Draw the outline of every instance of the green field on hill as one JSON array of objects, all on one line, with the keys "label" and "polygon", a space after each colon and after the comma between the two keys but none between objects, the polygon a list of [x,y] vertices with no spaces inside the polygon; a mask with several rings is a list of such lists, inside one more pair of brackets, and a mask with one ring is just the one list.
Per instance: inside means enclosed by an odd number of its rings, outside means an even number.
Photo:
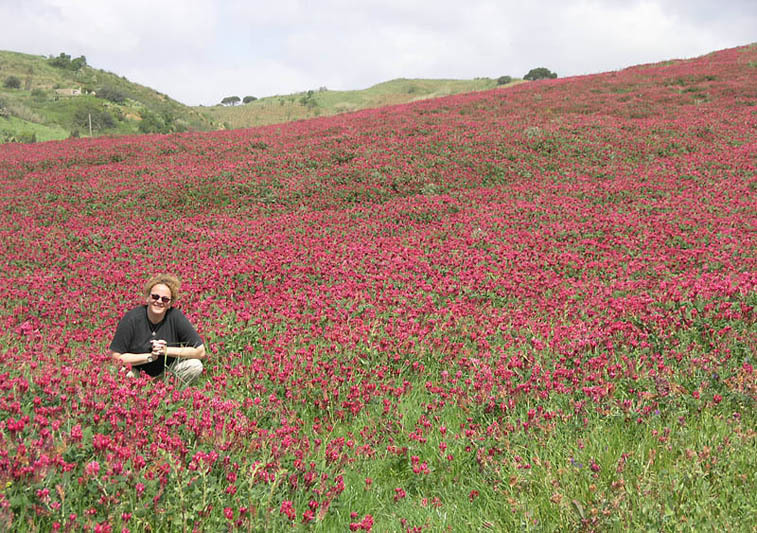
[{"label": "green field on hill", "polygon": [[[472,80],[434,79],[398,79],[384,82],[363,90],[337,91],[324,88],[287,95],[279,95],[260,98],[246,104],[231,106],[218,105],[209,108],[199,107],[215,121],[225,125],[227,129],[232,129],[280,123],[322,116],[328,116],[365,109],[408,103],[421,100],[495,88],[499,85],[496,79],[488,78],[477,78]],[[519,83],[521,81],[514,81],[509,84]]]}]

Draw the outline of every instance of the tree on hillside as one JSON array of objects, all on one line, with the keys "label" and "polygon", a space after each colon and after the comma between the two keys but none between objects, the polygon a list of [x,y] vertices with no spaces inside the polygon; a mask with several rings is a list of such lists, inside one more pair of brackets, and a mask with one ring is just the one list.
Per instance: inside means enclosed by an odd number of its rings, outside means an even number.
[{"label": "tree on hillside", "polygon": [[512,77],[508,75],[503,75],[505,76],[500,76],[497,80],[497,85],[505,85],[512,82],[513,78]]},{"label": "tree on hillside", "polygon": [[52,56],[48,59],[48,63],[54,67],[76,71],[87,64],[85,56],[81,56],[72,60],[70,55],[61,52],[58,57],[54,58]]},{"label": "tree on hillside", "polygon": [[256,100],[257,100],[257,97],[253,96],[245,96],[242,101],[243,101],[244,104],[247,104]]},{"label": "tree on hillside", "polygon": [[137,129],[142,133],[167,133],[168,131],[166,124],[158,115],[147,110],[141,111],[141,120]]},{"label": "tree on hillside", "polygon": [[524,80],[530,81],[534,81],[544,79],[552,79],[557,78],[557,74],[551,71],[545,67],[532,68],[524,77]]},{"label": "tree on hillside", "polygon": [[224,98],[223,98],[221,102],[224,105],[231,105],[233,106],[239,103],[242,100],[237,96],[229,96]]},{"label": "tree on hillside", "polygon": [[71,60],[71,70],[78,70],[82,67],[87,65],[85,56],[81,56],[77,58]]},{"label": "tree on hillside", "polygon": [[102,98],[118,104],[124,103],[126,99],[126,95],[117,88],[106,86],[100,88],[96,90],[96,95],[98,98]]},{"label": "tree on hillside", "polygon": [[73,126],[87,131],[91,119],[91,126],[93,130],[100,131],[115,127],[116,123],[114,117],[106,110],[93,105],[89,104],[84,106],[80,106],[74,113],[73,120]]},{"label": "tree on hillside", "polygon": [[310,109],[312,109],[318,106],[318,102],[314,99],[315,92],[312,90],[308,90],[306,94],[300,98],[300,104],[304,105]]},{"label": "tree on hillside", "polygon": [[139,133],[160,133],[165,134],[169,133],[187,131],[187,123],[181,119],[177,119],[172,113],[166,110],[158,113],[146,109],[140,112],[141,119],[138,126]]},{"label": "tree on hillside", "polygon": [[71,56],[62,52],[58,57],[49,56],[48,63],[52,66],[59,68],[68,68],[71,60]]},{"label": "tree on hillside", "polygon": [[19,89],[21,86],[21,81],[18,77],[14,76],[8,76],[5,80],[3,84],[5,88],[15,89]]}]

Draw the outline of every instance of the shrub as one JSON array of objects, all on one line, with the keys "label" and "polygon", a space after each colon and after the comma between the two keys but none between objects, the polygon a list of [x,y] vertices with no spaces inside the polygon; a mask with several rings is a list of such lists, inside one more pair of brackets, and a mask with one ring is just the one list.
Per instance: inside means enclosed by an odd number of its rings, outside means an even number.
[{"label": "shrub", "polygon": [[534,81],[544,79],[552,79],[557,78],[557,74],[551,71],[545,67],[538,67],[530,70],[524,77],[524,79],[530,81]]},{"label": "shrub", "polygon": [[79,127],[88,131],[91,117],[91,126],[93,131],[96,130],[100,131],[115,127],[115,121],[112,115],[106,110],[98,108],[93,105],[79,107],[74,114],[74,126]]},{"label": "shrub", "polygon": [[36,143],[36,133],[26,131],[20,132],[0,131],[0,144],[5,143]]},{"label": "shrub", "polygon": [[497,80],[497,85],[505,85],[510,83],[514,80],[513,79],[510,75],[506,75],[499,77]]},{"label": "shrub", "polygon": [[171,126],[172,132],[176,132],[178,133],[185,132],[190,130],[190,124],[185,120],[181,119],[177,119]]},{"label": "shrub", "polygon": [[242,101],[243,101],[244,104],[247,104],[256,100],[257,100],[257,97],[253,96],[245,96]]},{"label": "shrub", "polygon": [[4,84],[3,84],[5,88],[16,89],[20,89],[21,85],[21,81],[18,77],[14,76],[10,76],[5,79]]},{"label": "shrub", "polygon": [[71,60],[71,70],[78,70],[82,67],[87,65],[85,56],[81,56],[79,57]]},{"label": "shrub", "polygon": [[141,133],[167,133],[167,128],[165,122],[157,115],[149,111],[145,111],[141,113],[142,119],[139,124],[138,129]]},{"label": "shrub", "polygon": [[47,62],[54,67],[59,68],[76,71],[87,64],[85,56],[81,56],[72,60],[70,55],[61,52],[57,58],[50,57]]},{"label": "shrub", "polygon": [[39,114],[34,112],[34,110],[20,102],[7,101],[5,105],[9,116],[14,116],[28,122],[44,123],[44,118]]},{"label": "shrub", "polygon": [[312,109],[318,106],[318,104],[314,97],[315,92],[312,90],[308,90],[306,94],[300,98],[299,102],[303,105],[311,109]]},{"label": "shrub", "polygon": [[99,98],[105,99],[114,103],[120,104],[125,102],[126,96],[122,91],[116,88],[106,86],[101,88],[96,91],[96,96]]},{"label": "shrub", "polygon": [[20,132],[16,135],[17,139],[17,142],[22,143],[34,143],[37,141],[35,132],[25,131]]}]

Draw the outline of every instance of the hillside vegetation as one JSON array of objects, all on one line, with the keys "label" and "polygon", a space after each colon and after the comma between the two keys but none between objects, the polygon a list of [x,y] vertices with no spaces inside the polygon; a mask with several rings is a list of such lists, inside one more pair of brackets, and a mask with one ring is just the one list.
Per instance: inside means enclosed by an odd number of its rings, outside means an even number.
[{"label": "hillside vegetation", "polygon": [[[286,122],[322,116],[329,116],[341,113],[398,104],[402,104],[432,98],[490,89],[497,87],[497,80],[486,78],[477,78],[472,80],[419,79],[398,79],[378,84],[363,90],[335,91],[324,88],[287,95],[280,95],[260,98],[245,104],[228,106],[198,107],[216,122],[224,124],[227,129],[242,128]],[[506,85],[518,83],[517,79]]]},{"label": "hillside vegetation", "polygon": [[[459,80],[400,79],[378,84],[368,89],[351,91],[331,91],[324,88],[300,93],[259,98],[247,104],[228,106],[186,106],[157,91],[129,81],[116,74],[87,66],[85,58],[77,64],[77,58],[37,56],[0,50],[0,142],[29,142],[64,139],[69,137],[90,136],[90,120],[92,136],[233,129],[280,123],[444,96],[493,88],[497,86],[497,80],[486,78]],[[18,80],[18,87],[8,86],[8,80]],[[82,94],[71,95],[74,90]]]},{"label": "hillside vegetation", "polygon": [[[547,532],[753,532],[757,519],[757,208],[757,46],[744,46],[695,58],[638,66],[615,72],[543,81],[283,124],[230,131],[191,132],[0,145],[0,457],[0,531],[81,531]],[[128,379],[107,353],[120,317],[146,300],[140,289],[152,273],[172,271],[184,281],[177,305],[199,331],[209,352],[201,378],[187,386],[172,377]]]},{"label": "hillside vegetation", "polygon": [[115,74],[90,67],[84,62],[65,57],[51,58],[0,50],[0,142],[16,141],[27,142],[63,139],[73,136],[90,136],[90,122],[93,136],[157,132],[204,131],[216,128],[212,122],[201,113],[158,92],[127,80]]}]

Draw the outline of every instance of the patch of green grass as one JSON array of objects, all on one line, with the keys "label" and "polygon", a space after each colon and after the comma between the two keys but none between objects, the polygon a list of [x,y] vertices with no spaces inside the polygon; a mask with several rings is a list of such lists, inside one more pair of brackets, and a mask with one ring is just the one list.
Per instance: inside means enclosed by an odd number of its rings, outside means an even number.
[{"label": "patch of green grass", "polygon": [[[493,424],[486,440],[466,439],[460,427],[472,422],[463,405],[430,412],[427,406],[434,396],[425,392],[420,381],[407,374],[413,390],[398,401],[397,416],[389,425],[378,403],[366,407],[357,417],[343,419],[328,432],[312,436],[324,440],[349,439],[363,431],[376,431],[393,444],[376,447],[369,459],[353,461],[336,470],[349,488],[331,508],[324,520],[315,525],[317,531],[327,531],[345,522],[350,513],[372,514],[377,532],[419,527],[433,531],[699,531],[704,523],[713,531],[747,531],[757,518],[757,495],[753,459],[756,449],[753,412],[738,410],[726,400],[716,408],[677,397],[651,415],[640,419],[619,410],[611,413],[585,412],[560,425],[560,430],[541,422],[529,430],[503,431],[503,421],[510,420],[517,426],[518,414],[475,419],[473,423]],[[421,427],[425,418],[435,422],[419,439],[407,438],[410,428]],[[328,471],[335,467],[322,456],[318,468]],[[739,525],[732,521],[734,516],[744,517]],[[450,431],[443,436],[437,428],[446,427]],[[294,500],[301,509],[307,502]],[[545,410],[559,407],[546,404]]]},{"label": "patch of green grass", "polygon": [[0,118],[0,142],[42,142],[52,140],[62,140],[69,137],[69,132],[57,125],[48,126],[27,121],[21,119],[16,117],[10,116],[11,117]]},{"label": "patch of green grass", "polygon": [[[244,105],[225,107],[220,105],[208,108],[203,107],[197,108],[207,114],[217,123],[225,123],[231,128],[242,128],[338,114],[365,109],[412,102],[425,99],[496,88],[497,84],[496,80],[488,78],[478,78],[471,80],[434,79],[397,79],[378,84],[366,89],[348,91],[316,90],[288,95],[279,95],[261,98]],[[508,85],[520,83],[519,79]]]}]

